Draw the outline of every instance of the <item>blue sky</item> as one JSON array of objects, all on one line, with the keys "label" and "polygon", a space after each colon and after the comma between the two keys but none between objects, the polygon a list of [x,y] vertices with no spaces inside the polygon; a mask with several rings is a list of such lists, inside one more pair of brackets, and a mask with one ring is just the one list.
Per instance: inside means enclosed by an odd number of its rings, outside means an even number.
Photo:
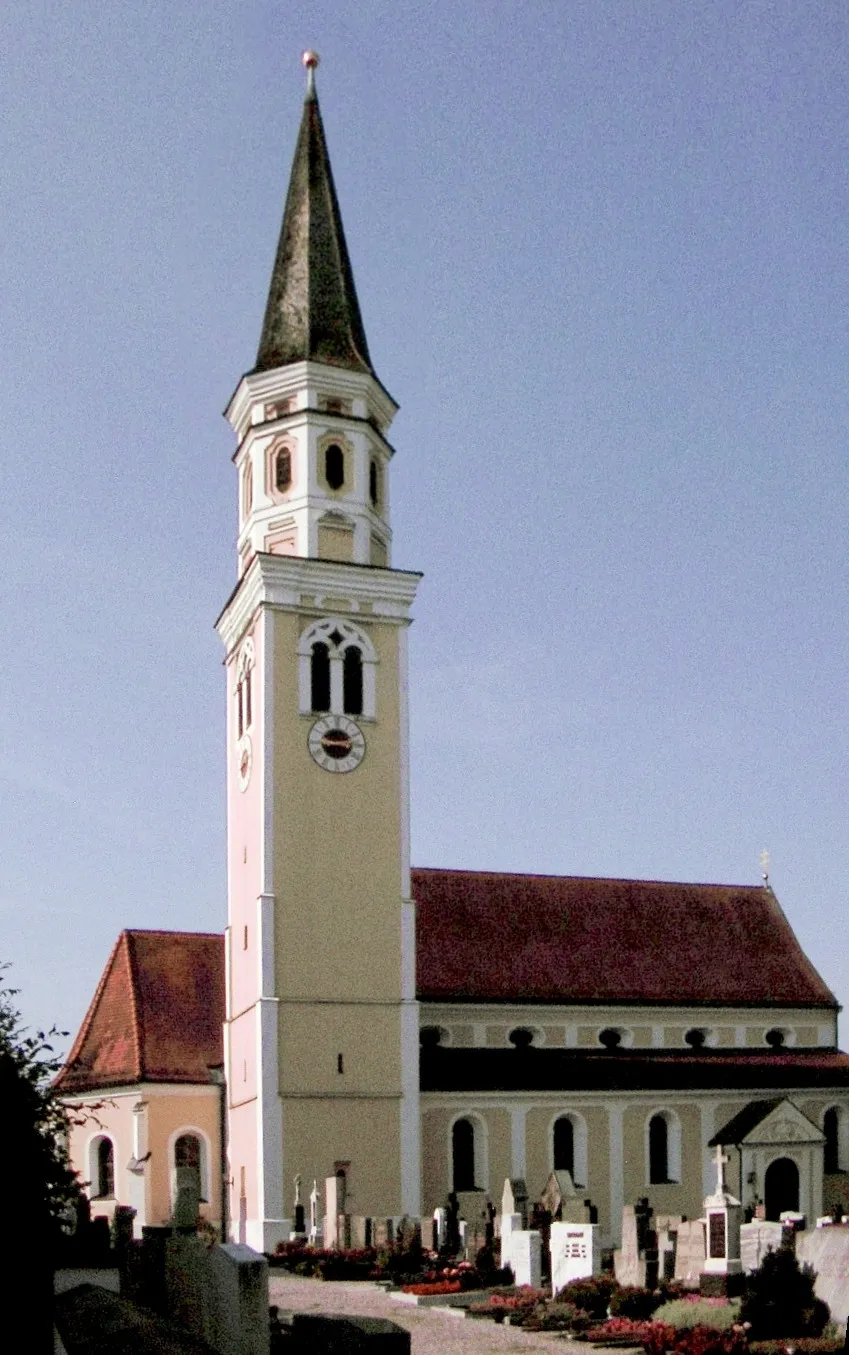
[{"label": "blue sky", "polygon": [[0,16],[6,70],[0,87],[2,355],[1,601],[8,654],[0,684],[0,943],[28,1021],[76,1028],[121,927],[221,928],[225,920],[222,668],[213,622],[235,579],[233,442],[219,411],[254,356],[303,95],[302,48],[317,47],[322,108],[370,347],[379,375],[402,405],[393,432],[394,563],[425,571],[412,638],[413,855],[415,864],[753,883],[766,845],[775,889],[802,942],[842,1002],[847,1000],[847,509],[847,10],[841,0],[715,0],[704,6],[657,0],[490,0],[132,3],[78,7],[14,0]]}]

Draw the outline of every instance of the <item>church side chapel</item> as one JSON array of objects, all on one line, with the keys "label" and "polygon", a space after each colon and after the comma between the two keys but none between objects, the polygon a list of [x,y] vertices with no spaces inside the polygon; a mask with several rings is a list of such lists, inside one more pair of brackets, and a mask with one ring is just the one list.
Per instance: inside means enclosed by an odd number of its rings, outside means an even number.
[{"label": "church side chapel", "polygon": [[131,1206],[135,1230],[172,1221],[187,1198],[221,1234],[269,1253],[304,1225],[305,1196],[314,1182],[336,1181],[342,1213],[373,1218],[429,1217],[455,1193],[461,1215],[474,1224],[500,1199],[506,1177],[555,1213],[584,1209],[597,1218],[603,1246],[621,1246],[623,1209],[645,1199],[657,1215],[699,1217],[716,1180],[716,1153],[728,1164],[728,1186],[748,1214],[773,1219],[791,1209],[813,1218],[849,1200],[849,1057],[837,1050],[837,1002],[802,950],[766,876],[758,887],[409,868],[407,632],[420,575],[392,565],[390,426],[397,409],[372,364],[342,226],[315,85],[316,55],[306,52],[307,91],[255,364],[237,384],[226,413],[236,435],[238,581],[217,622],[226,661],[228,921],[224,936],[125,930],[117,942],[57,1084],[65,1100],[91,1117],[70,1130],[71,1155],[99,1214]]}]

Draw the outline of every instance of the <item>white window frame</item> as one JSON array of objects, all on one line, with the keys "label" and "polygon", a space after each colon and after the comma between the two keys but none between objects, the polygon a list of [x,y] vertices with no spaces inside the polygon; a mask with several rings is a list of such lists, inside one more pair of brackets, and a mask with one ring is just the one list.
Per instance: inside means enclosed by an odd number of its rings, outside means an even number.
[{"label": "white window frame", "polygon": [[[312,623],[301,635],[297,649],[299,664],[299,709],[301,714],[313,714],[311,671],[311,658],[313,646],[317,643],[326,643],[330,654],[330,714],[344,715],[343,658],[348,647],[358,647],[362,658],[363,704],[362,715],[353,718],[374,719],[376,703],[376,674],[377,654],[372,642],[366,634],[350,622],[338,617],[330,617]],[[339,645],[335,645],[328,637],[336,630],[344,637]]]},{"label": "white window frame", "polygon": [[577,1189],[584,1190],[588,1189],[588,1138],[586,1121],[582,1114],[570,1109],[559,1110],[551,1119],[548,1128],[548,1150],[550,1171],[554,1172],[554,1132],[556,1123],[560,1120],[567,1119],[571,1121],[573,1129],[573,1156],[574,1162],[573,1183]]}]

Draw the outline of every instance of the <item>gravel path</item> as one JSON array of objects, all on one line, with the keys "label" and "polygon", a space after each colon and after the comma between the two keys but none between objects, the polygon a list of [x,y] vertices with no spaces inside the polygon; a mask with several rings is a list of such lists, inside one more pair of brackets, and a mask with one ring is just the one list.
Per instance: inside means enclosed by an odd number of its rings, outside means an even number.
[{"label": "gravel path", "polygon": [[558,1335],[527,1332],[488,1321],[459,1318],[434,1309],[420,1308],[394,1301],[380,1288],[369,1283],[324,1281],[278,1275],[272,1272],[269,1287],[269,1302],[284,1310],[387,1317],[412,1333],[412,1355],[487,1355],[498,1352],[560,1352],[565,1355],[567,1348],[581,1349]]}]

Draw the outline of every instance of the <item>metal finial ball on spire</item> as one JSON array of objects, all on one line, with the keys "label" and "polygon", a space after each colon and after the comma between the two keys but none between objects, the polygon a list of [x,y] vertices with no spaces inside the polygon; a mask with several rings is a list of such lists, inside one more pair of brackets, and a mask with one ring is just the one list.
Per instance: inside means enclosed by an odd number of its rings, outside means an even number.
[{"label": "metal finial ball on spire", "polygon": [[301,61],[307,72],[307,97],[314,96],[315,90],[315,72],[320,60],[318,53],[312,50],[307,50],[302,53]]}]

